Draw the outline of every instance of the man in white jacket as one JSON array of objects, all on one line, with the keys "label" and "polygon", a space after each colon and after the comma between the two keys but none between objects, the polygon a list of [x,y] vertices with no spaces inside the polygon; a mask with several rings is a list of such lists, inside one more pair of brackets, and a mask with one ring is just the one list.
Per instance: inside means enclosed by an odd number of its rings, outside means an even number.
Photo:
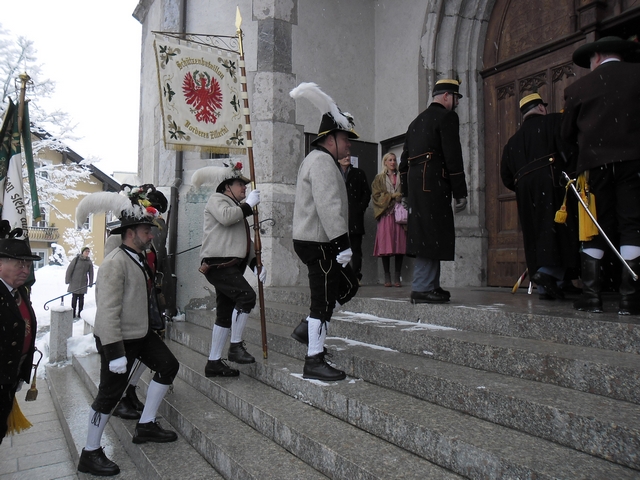
[{"label": "man in white jacket", "polygon": [[212,340],[209,358],[205,367],[205,376],[210,377],[221,376],[226,377],[239,375],[239,371],[228,366],[221,357],[223,349],[230,335],[230,345],[227,358],[232,362],[242,364],[254,363],[255,359],[246,349],[242,337],[250,312],[255,306],[257,298],[255,292],[243,275],[248,265],[263,283],[266,278],[266,270],[263,265],[259,273],[246,218],[253,214],[253,208],[260,203],[260,190],[254,189],[247,196],[246,185],[251,181],[241,175],[242,163],[237,163],[226,167],[205,167],[195,171],[191,182],[196,188],[203,184],[210,184],[216,186],[216,192],[211,195],[204,210],[203,231],[203,240],[200,253],[201,263],[200,270],[216,291],[216,318],[212,333]]},{"label": "man in white jacket", "polygon": [[[342,114],[331,99],[326,107],[318,106],[324,112],[317,137],[311,144],[314,148],[303,161],[298,171],[293,219],[293,236],[294,250],[303,263],[307,266],[311,298],[309,316],[298,325],[292,334],[293,339],[309,344],[303,372],[304,378],[332,381],[346,378],[345,372],[331,366],[325,361],[326,350],[324,346],[329,321],[337,305],[343,305],[358,292],[358,280],[349,263],[352,255],[348,232],[348,207],[347,190],[337,161],[350,153],[350,139],[359,138],[353,129],[353,120],[349,114]],[[315,103],[314,99],[323,96],[315,84],[302,84],[290,93],[293,98],[305,97]]]},{"label": "man in white jacket", "polygon": [[[134,362],[137,358],[155,373],[147,391],[146,402],[132,439],[133,443],[157,442],[161,443],[177,441],[177,434],[160,426],[156,419],[157,410],[179,370],[179,362],[158,335],[152,331],[151,324],[152,313],[151,296],[155,295],[153,272],[147,263],[144,253],[151,243],[153,222],[158,213],[156,209],[148,205],[147,194],[156,189],[151,185],[143,185],[125,193],[134,208],[121,214],[121,225],[111,233],[121,235],[122,244],[106,256],[98,273],[96,285],[96,298],[97,308],[94,329],[94,335],[101,362],[98,393],[91,406],[86,444],[81,454],[78,466],[78,471],[102,476],[117,475],[120,471],[119,466],[107,458],[101,446],[101,436],[114,408],[122,396],[129,382],[129,375]],[[113,193],[115,199],[123,197]],[[91,203],[91,195],[85,198]]]}]

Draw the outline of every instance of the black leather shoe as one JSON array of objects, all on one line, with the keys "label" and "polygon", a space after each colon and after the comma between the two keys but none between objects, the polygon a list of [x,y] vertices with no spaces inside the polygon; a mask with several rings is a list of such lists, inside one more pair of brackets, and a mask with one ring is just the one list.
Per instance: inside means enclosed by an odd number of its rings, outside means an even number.
[{"label": "black leather shoe", "polygon": [[428,292],[411,292],[411,303],[415,304],[428,303],[446,303],[450,300],[447,297],[433,290]]},{"label": "black leather shoe", "polygon": [[137,423],[132,441],[132,442],[137,444],[149,442],[162,443],[174,442],[178,438],[176,433],[172,431],[163,429],[156,420],[148,423]]},{"label": "black leather shoe", "polygon": [[89,473],[98,476],[112,476],[120,473],[120,469],[118,465],[106,457],[102,447],[101,447],[96,450],[90,451],[82,450],[77,470],[83,473]]},{"label": "black leather shoe", "polygon": [[250,354],[246,350],[245,346],[244,341],[237,343],[230,343],[230,347],[228,353],[228,360],[235,363],[244,364],[248,364],[255,363],[255,358]]},{"label": "black leather shoe", "polygon": [[142,412],[144,408],[144,404],[138,399],[136,392],[136,385],[129,385],[127,388],[125,398],[127,398],[131,406],[138,412]]},{"label": "black leather shoe", "polygon": [[217,360],[208,360],[205,369],[205,377],[214,377],[218,376],[227,377],[232,377],[239,376],[239,371],[230,367],[221,359]]},{"label": "black leather shoe", "polygon": [[433,291],[444,297],[448,300],[451,297],[450,292],[443,289],[440,287],[438,287]]},{"label": "black leather shoe", "polygon": [[291,334],[291,337],[297,341],[307,346],[309,341],[308,336],[308,321],[304,318]]},{"label": "black leather shoe", "polygon": [[129,420],[136,420],[140,419],[141,415],[131,404],[127,397],[125,395],[120,401],[113,411],[112,414],[113,416]]},{"label": "black leather shoe", "polygon": [[564,293],[560,287],[558,286],[556,278],[552,277],[553,276],[537,271],[531,278],[533,282],[544,287],[546,293],[557,299],[564,299],[565,297]]},{"label": "black leather shoe", "polygon": [[308,379],[313,379],[329,381],[338,381],[346,378],[345,372],[337,369],[328,364],[325,360],[326,351],[320,353],[312,356],[305,356],[305,362],[303,372],[303,378]]}]

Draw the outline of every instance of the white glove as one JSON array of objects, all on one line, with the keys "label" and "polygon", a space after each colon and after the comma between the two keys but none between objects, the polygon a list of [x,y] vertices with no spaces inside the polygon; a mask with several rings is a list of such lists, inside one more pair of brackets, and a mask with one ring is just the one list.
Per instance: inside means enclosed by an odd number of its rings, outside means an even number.
[{"label": "white glove", "polygon": [[345,250],[340,252],[339,252],[336,258],[337,262],[341,264],[343,268],[347,266],[351,259],[352,255],[352,250],[353,249],[349,248]]},{"label": "white glove", "polygon": [[256,189],[253,189],[248,195],[246,199],[246,203],[252,208],[259,204],[260,202],[260,190]]},{"label": "white glove", "polygon": [[119,374],[125,374],[127,370],[127,357],[123,356],[109,362],[109,370],[114,373]]},{"label": "white glove", "polygon": [[263,283],[265,282],[267,274],[266,267],[263,265],[262,265],[260,274],[258,275],[258,270],[257,265],[255,268],[254,266],[253,273],[258,277],[260,282]]},{"label": "white glove", "polygon": [[25,380],[20,380],[16,388],[16,393],[21,391],[22,388],[25,382],[23,381]]},{"label": "white glove", "polygon": [[467,204],[467,200],[466,197],[464,197],[459,199],[455,199],[455,203],[454,206],[455,213],[457,213],[461,212],[466,209]]}]

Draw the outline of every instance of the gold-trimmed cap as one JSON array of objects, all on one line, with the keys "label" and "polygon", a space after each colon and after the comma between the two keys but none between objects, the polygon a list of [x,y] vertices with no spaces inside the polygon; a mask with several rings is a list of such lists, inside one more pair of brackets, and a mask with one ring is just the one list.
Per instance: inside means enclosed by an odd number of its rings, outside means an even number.
[{"label": "gold-trimmed cap", "polygon": [[459,98],[463,97],[459,92],[459,88],[461,83],[459,80],[451,79],[441,79],[436,82],[432,95],[434,97],[441,94],[448,92],[454,94]]},{"label": "gold-trimmed cap", "polygon": [[546,107],[548,104],[544,102],[540,95],[537,93],[533,93],[523,97],[520,101],[519,106],[520,110],[523,115],[532,109],[541,104]]}]

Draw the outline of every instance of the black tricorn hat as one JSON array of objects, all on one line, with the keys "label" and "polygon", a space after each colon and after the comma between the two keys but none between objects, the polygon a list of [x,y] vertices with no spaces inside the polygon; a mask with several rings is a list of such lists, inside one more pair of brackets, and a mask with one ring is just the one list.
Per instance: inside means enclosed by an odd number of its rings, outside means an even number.
[{"label": "black tricorn hat", "polygon": [[12,258],[22,260],[41,260],[41,257],[33,254],[27,241],[14,237],[20,237],[23,235],[23,231],[20,227],[12,230],[9,221],[3,219],[0,223],[0,258]]},{"label": "black tricorn hat", "polygon": [[601,53],[618,54],[622,56],[624,60],[637,62],[640,58],[640,43],[633,41],[627,40],[614,36],[606,36],[594,42],[584,44],[574,51],[572,58],[573,62],[577,65],[584,68],[590,68],[590,60],[592,55],[596,53]]}]

